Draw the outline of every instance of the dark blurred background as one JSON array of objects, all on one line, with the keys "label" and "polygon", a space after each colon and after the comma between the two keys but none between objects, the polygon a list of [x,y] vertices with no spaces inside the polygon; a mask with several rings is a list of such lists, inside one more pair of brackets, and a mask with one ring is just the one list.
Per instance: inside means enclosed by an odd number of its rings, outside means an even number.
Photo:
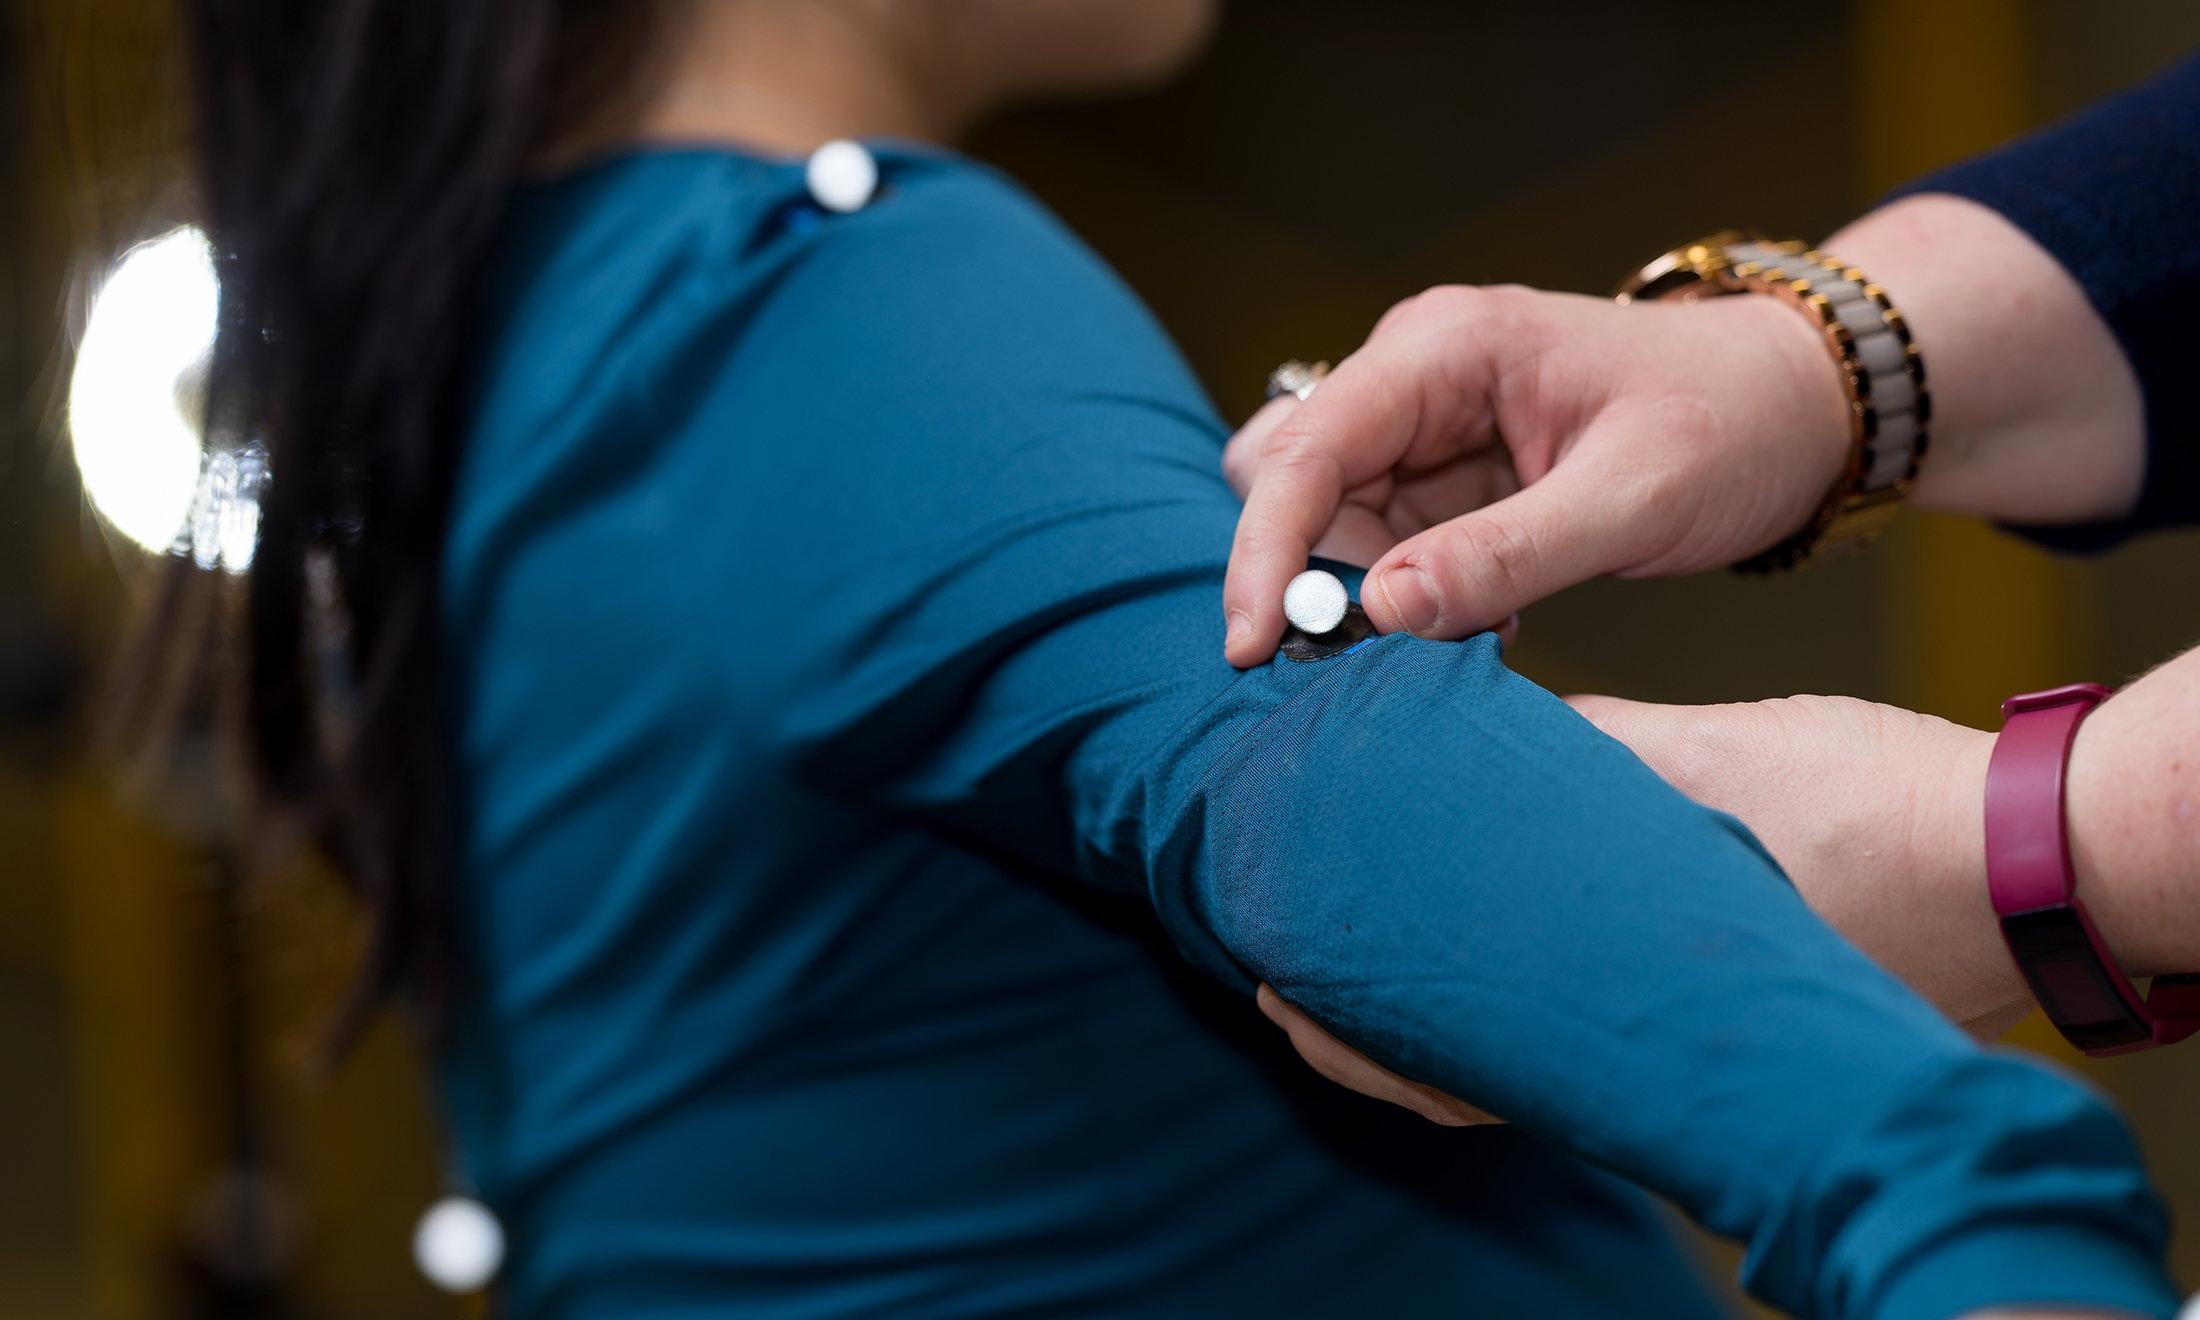
[{"label": "dark blurred background", "polygon": [[[185,221],[167,7],[161,0],[17,0],[0,38],[0,208],[0,695],[0,1316],[450,1316],[480,1309],[431,1292],[409,1263],[412,1223],[438,1190],[434,1133],[403,1034],[386,1024],[333,1083],[308,1083],[299,1050],[342,979],[352,938],[342,903],[320,876],[282,873],[245,886],[212,849],[193,770],[151,799],[126,799],[90,745],[100,673],[146,557],[86,508],[65,424],[70,363],[92,289],[127,246]],[[1515,3],[1239,1],[1210,56],[1176,87],[1132,101],[1024,112],[986,128],[973,150],[1023,178],[1120,268],[1173,329],[1226,415],[1245,415],[1277,360],[1344,355],[1390,303],[1432,282],[1514,282],[1597,292],[1667,245],[1728,224],[1821,238],[1903,177],[2006,138],[2134,81],[2200,42],[2200,7],[2183,0],[1872,0],[1850,5],[1694,0]],[[1983,529],[1913,515],[1869,554],[1769,583],[1721,577],[1584,587],[1531,613],[1515,664],[1550,687],[1699,702],[1823,690],[1893,701],[1990,728],[2001,695],[2081,678],[2122,681],[2200,639],[2200,533],[2158,538],[2089,562],[2059,561]],[[2035,1019],[2013,1039],[2083,1069],[2127,1106],[2174,1204],[2200,1212],[2200,1045],[2095,1066],[2073,1059]],[[2176,1244],[2186,1286],[2200,1282],[2200,1230]]]}]

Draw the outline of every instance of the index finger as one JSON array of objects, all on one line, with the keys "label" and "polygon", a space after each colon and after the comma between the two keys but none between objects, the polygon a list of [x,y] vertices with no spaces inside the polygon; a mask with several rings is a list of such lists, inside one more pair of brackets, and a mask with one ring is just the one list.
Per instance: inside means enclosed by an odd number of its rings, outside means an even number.
[{"label": "index finger", "polygon": [[1291,578],[1305,569],[1309,551],[1335,518],[1349,489],[1390,469],[1405,455],[1424,424],[1423,393],[1412,360],[1374,342],[1346,360],[1277,427],[1253,476],[1235,533],[1223,596],[1228,629],[1225,656],[1238,667],[1253,666],[1272,654],[1283,633],[1282,591]]}]

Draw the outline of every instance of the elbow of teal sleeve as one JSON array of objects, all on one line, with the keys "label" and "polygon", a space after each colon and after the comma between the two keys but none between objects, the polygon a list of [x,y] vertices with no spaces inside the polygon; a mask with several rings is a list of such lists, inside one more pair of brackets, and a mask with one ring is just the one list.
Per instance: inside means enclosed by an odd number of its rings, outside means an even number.
[{"label": "elbow of teal sleeve", "polygon": [[1153,902],[1194,959],[1264,982],[1387,1067],[1452,1092],[1670,1197],[1704,1223],[1749,1243],[1748,1285],[1762,1298],[1802,1315],[1832,1317],[1922,1316],[1950,1298],[1966,1306],[2054,1299],[2148,1311],[2165,1298],[2162,1215],[2120,1120],[2066,1077],[1982,1050],[1815,918],[1747,830],[1681,796],[1554,697],[1504,669],[1489,638],[1449,645],[1390,635],[1330,662],[1288,698],[1248,720],[1195,721],[1144,788]]}]

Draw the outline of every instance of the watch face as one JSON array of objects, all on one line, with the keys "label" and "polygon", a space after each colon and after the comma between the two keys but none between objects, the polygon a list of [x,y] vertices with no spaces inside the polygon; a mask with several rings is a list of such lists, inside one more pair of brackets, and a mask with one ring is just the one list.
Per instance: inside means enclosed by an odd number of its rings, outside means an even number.
[{"label": "watch face", "polygon": [[2048,1016],[2071,1043],[2088,1052],[2134,1045],[2152,1039],[2152,1027],[2129,1000],[2129,988],[2103,963],[2076,909],[2065,904],[2003,917],[2002,930],[2019,967]]},{"label": "watch face", "polygon": [[1623,285],[1618,293],[1621,301],[1648,301],[1679,297],[1686,298],[1704,292],[1721,292],[1716,285],[1703,274],[1700,266],[1689,258],[1698,248],[1685,248],[1670,252],[1645,267]]},{"label": "watch face", "polygon": [[1620,303],[1675,297],[1686,299],[1702,294],[1724,293],[1710,273],[1727,265],[1726,249],[1736,243],[1766,241],[1764,235],[1748,230],[1725,230],[1666,252],[1630,276],[1616,291]]}]

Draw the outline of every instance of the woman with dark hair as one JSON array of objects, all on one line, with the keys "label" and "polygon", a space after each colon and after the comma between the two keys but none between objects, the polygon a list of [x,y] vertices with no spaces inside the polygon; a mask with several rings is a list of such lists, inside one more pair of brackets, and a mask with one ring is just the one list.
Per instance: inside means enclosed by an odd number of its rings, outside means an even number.
[{"label": "woman with dark hair", "polygon": [[[197,0],[193,15],[206,209],[225,284],[209,407],[215,434],[264,440],[273,476],[250,585],[250,726],[265,787],[320,823],[374,916],[377,938],[352,1020],[400,987],[429,1009],[458,1163],[510,1234],[503,1296],[518,1315],[1718,1313],[1643,1197],[1593,1162],[1750,1241],[1749,1284],[1774,1303],[1815,1316],[1916,1316],[2028,1302],[2163,1310],[2162,1216],[2118,1120],[2069,1081],[1977,1047],[1813,918],[1744,830],[1684,799],[1561,703],[1502,669],[1493,640],[1321,639],[1241,674],[1219,658],[1213,620],[1237,506],[1216,465],[1225,432],[1157,328],[1106,270],[1010,183],[929,143],[1007,97],[1157,78],[1193,51],[1211,16],[1201,1],[751,0],[635,6],[351,0],[304,6]],[[1389,1066],[1484,1102],[1517,1126],[1445,1133],[1326,1088],[1243,1008],[1262,980]],[[1399,799],[1378,786],[1441,764],[1450,792]]]}]

